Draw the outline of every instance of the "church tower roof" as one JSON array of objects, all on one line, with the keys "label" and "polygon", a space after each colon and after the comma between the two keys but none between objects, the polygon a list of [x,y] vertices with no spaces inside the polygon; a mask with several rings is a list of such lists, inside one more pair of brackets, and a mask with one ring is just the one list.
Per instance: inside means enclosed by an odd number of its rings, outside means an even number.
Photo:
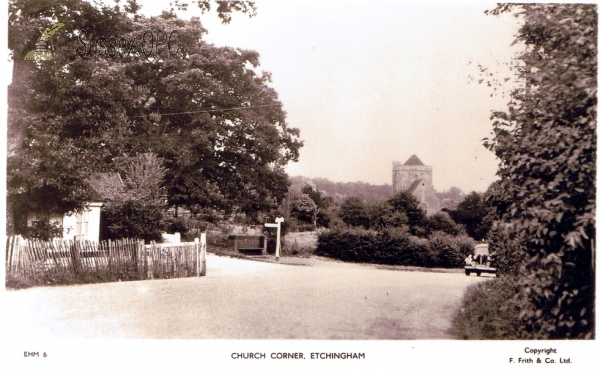
[{"label": "church tower roof", "polygon": [[412,183],[405,192],[408,192],[412,194],[416,189],[423,181],[423,179],[416,179],[416,180],[412,182]]},{"label": "church tower roof", "polygon": [[424,165],[423,163],[416,155],[412,155],[404,164],[406,166],[420,166]]}]

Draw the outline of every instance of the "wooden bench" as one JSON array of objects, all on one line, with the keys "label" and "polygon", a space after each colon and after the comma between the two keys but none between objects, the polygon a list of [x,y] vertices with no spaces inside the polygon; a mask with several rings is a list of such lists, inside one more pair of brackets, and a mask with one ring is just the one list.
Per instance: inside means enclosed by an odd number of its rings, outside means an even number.
[{"label": "wooden bench", "polygon": [[265,236],[245,235],[229,235],[227,243],[229,247],[233,247],[237,251],[243,253],[247,253],[265,255],[267,246]]}]

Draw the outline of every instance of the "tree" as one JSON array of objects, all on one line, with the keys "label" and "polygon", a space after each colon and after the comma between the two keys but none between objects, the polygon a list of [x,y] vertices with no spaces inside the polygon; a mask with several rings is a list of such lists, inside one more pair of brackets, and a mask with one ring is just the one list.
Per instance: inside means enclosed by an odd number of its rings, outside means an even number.
[{"label": "tree", "polygon": [[105,202],[101,216],[102,220],[101,239],[142,238],[148,241],[161,241],[161,230],[172,231],[174,222],[162,223],[166,198],[163,183],[165,171],[160,159],[153,153],[145,153],[132,158],[127,158],[120,164],[124,186],[120,193]]},{"label": "tree", "polygon": [[328,210],[333,203],[333,199],[329,196],[325,196],[322,192],[317,189],[314,189],[312,186],[308,185],[301,189],[303,194],[307,194],[313,201],[318,207],[316,218],[316,227],[328,227],[331,220],[331,216]]},{"label": "tree", "polygon": [[408,227],[408,218],[406,214],[403,210],[397,211],[392,205],[387,202],[377,203],[373,205],[369,208],[370,228],[375,230],[382,231],[389,228],[395,228]]},{"label": "tree", "polygon": [[[214,46],[201,41],[205,31],[197,17],[185,22],[169,10],[157,17],[147,18],[137,13],[139,6],[133,1],[112,6],[91,4],[82,0],[53,1],[43,0],[31,1],[14,0],[9,5],[9,45],[14,60],[13,81],[9,90],[8,132],[9,139],[8,174],[8,200],[11,211],[20,220],[27,211],[66,212],[82,208],[91,193],[84,179],[93,173],[116,171],[122,159],[153,151],[161,159],[166,170],[164,183],[169,205],[193,209],[210,208],[228,212],[240,210],[250,213],[272,209],[287,193],[288,179],[283,169],[287,162],[298,160],[298,151],[302,144],[298,139],[299,130],[288,127],[276,92],[270,87],[271,74],[259,71],[259,54],[253,51]],[[51,39],[52,61],[23,61],[27,52],[36,48],[35,41],[44,29],[60,21],[66,25]],[[252,2],[218,2],[218,14],[225,23],[229,22],[231,12],[238,11],[252,15],[256,11]],[[210,9],[209,1],[199,1],[200,9]],[[155,41],[142,47],[143,39]]]},{"label": "tree", "polygon": [[374,185],[362,182],[335,182],[322,178],[309,178],[297,176],[295,177],[290,177],[291,185],[290,187],[293,193],[299,192],[308,185],[327,195],[326,197],[330,197],[338,204],[350,197],[358,197],[366,206],[385,201],[391,196],[392,192],[391,185],[387,184],[383,185]]},{"label": "tree", "polygon": [[436,195],[440,201],[440,205],[442,210],[455,210],[458,204],[463,201],[465,196],[461,189],[455,187],[451,187],[450,189],[444,192],[436,192]]},{"label": "tree", "polygon": [[63,227],[58,221],[52,222],[48,219],[40,219],[32,222],[31,226],[27,227],[27,232],[23,235],[30,239],[35,239],[43,241],[50,241],[56,237],[62,237],[63,233]]},{"label": "tree", "polygon": [[164,178],[166,171],[162,164],[162,160],[154,153],[143,153],[124,163],[123,180],[125,187],[125,192],[123,196],[128,200],[140,202],[145,205],[161,206],[165,206],[166,196],[164,185]]},{"label": "tree", "polygon": [[291,215],[297,219],[301,222],[311,224],[316,228],[316,223],[318,211],[318,207],[308,194],[303,194],[293,198],[291,209]]},{"label": "tree", "polygon": [[103,211],[104,226],[102,230],[102,239],[117,239],[128,238],[143,239],[147,242],[154,241],[159,241],[162,239],[161,230],[161,223],[163,216],[160,207],[149,205],[137,201],[127,200],[125,202],[112,206],[106,207]]},{"label": "tree", "polygon": [[449,211],[449,214],[455,222],[464,225],[468,235],[476,240],[482,240],[487,236],[492,224],[491,220],[488,216],[491,210],[489,206],[484,201],[483,196],[476,192],[472,192],[464,198],[462,202],[458,204],[455,210]]},{"label": "tree", "polygon": [[319,208],[323,209],[327,209],[333,202],[332,198],[324,195],[323,193],[309,185],[307,185],[302,188],[301,192],[308,195],[315,203]]},{"label": "tree", "polygon": [[340,206],[338,214],[339,216],[346,225],[354,227],[358,227],[369,228],[369,217],[367,211],[367,209],[364,204],[359,198],[355,197],[350,197],[343,202]]},{"label": "tree", "polygon": [[419,202],[411,193],[405,192],[400,192],[395,195],[385,202],[390,205],[394,212],[403,213],[406,215],[407,223],[411,234],[419,236],[424,236],[426,232],[426,214],[424,210],[420,208]]},{"label": "tree", "polygon": [[[496,112],[492,115],[494,131],[492,137],[485,144],[501,161],[498,173],[500,178],[491,201],[509,233],[508,239],[520,239],[524,258],[518,283],[521,298],[519,307],[523,326],[521,333],[524,338],[594,338],[595,299],[594,241],[595,237],[597,78],[597,49],[598,29],[597,6],[592,4],[527,4],[516,7],[524,21],[516,37],[524,46],[524,51],[517,55],[516,73],[522,85],[514,90],[507,111]],[[490,13],[497,14],[512,9],[514,5],[501,5]]]},{"label": "tree", "polygon": [[426,236],[428,232],[428,225],[425,211],[421,209],[418,201],[411,193],[405,192],[401,192],[396,194],[384,202],[371,206],[370,211],[370,226],[376,230],[383,230],[387,228],[398,228],[407,227],[411,234],[422,237]]},{"label": "tree", "polygon": [[437,213],[427,218],[427,225],[428,233],[432,233],[438,231],[444,232],[446,234],[455,236],[465,232],[464,228],[460,225],[455,222],[448,214],[442,213]]}]

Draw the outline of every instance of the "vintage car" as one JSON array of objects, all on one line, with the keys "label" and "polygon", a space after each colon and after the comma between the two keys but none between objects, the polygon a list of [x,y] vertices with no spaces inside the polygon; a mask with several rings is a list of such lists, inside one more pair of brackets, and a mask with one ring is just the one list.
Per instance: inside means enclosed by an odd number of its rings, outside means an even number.
[{"label": "vintage car", "polygon": [[497,269],[493,265],[493,258],[489,252],[489,248],[488,244],[479,244],[474,247],[474,256],[469,255],[465,260],[465,273],[468,277],[472,272],[479,276],[483,273],[488,273],[497,275]]}]

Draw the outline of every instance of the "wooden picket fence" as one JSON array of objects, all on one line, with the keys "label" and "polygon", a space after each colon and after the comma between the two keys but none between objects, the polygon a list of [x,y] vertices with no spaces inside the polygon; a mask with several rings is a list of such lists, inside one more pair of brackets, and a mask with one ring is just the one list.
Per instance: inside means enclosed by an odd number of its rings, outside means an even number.
[{"label": "wooden picket fence", "polygon": [[23,286],[103,282],[116,281],[189,277],[206,275],[206,242],[197,242],[165,246],[158,244],[145,245],[141,240],[127,239],[112,241],[105,241],[98,243],[86,241],[59,240],[52,242],[46,242],[24,239],[18,236],[8,237],[6,245],[6,286],[18,287]]},{"label": "wooden picket fence", "polygon": [[171,245],[166,246],[152,242],[151,246],[146,246],[147,257],[146,260],[148,264],[146,269],[148,274],[148,278],[157,278],[161,279],[168,278],[178,278],[196,276],[204,276],[206,271],[206,266],[205,259],[206,253],[205,242],[199,245],[198,243],[184,243],[173,246]]}]

